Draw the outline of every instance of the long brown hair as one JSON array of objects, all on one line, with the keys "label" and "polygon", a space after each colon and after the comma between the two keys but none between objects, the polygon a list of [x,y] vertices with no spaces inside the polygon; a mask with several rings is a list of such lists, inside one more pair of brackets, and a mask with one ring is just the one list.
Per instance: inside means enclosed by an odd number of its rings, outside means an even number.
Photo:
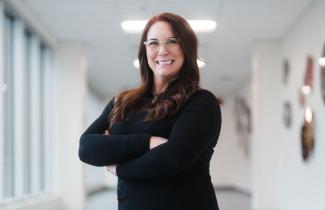
[{"label": "long brown hair", "polygon": [[[199,89],[199,82],[200,78],[199,73],[199,69],[197,63],[197,49],[198,45],[197,38],[187,21],[183,18],[175,14],[169,13],[162,13],[149,19],[143,31],[138,50],[138,57],[140,66],[141,80],[140,86],[136,88],[124,91],[117,95],[115,99],[115,104],[110,116],[109,117],[109,122],[110,128],[116,122],[120,120],[125,119],[132,113],[140,110],[146,108],[147,114],[144,121],[150,122],[162,119],[167,116],[176,113],[193,93]],[[166,22],[170,25],[175,35],[180,41],[180,45],[184,55],[184,62],[179,72],[174,79],[168,82],[167,87],[163,93],[159,97],[157,102],[148,106],[144,106],[145,96],[152,91],[153,85],[153,72],[149,66],[146,52],[146,48],[143,43],[147,38],[147,34],[151,26],[158,21]]]}]

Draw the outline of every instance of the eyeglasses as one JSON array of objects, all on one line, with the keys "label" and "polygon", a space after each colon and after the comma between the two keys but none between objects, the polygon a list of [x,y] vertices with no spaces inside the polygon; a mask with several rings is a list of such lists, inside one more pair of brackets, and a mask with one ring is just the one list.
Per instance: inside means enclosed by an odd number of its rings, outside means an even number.
[{"label": "eyeglasses", "polygon": [[175,51],[179,49],[179,46],[180,40],[176,38],[170,38],[166,40],[165,41],[153,39],[148,40],[144,42],[144,44],[147,48],[149,50],[153,52],[157,52],[160,47],[161,44],[164,44],[165,48],[169,51]]}]

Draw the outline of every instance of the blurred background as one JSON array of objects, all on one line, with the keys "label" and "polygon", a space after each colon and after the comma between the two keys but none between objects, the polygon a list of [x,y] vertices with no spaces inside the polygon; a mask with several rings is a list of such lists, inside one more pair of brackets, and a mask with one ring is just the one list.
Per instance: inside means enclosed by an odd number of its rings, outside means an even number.
[{"label": "blurred background", "polygon": [[325,210],[325,128],[325,78],[325,0],[189,0],[185,1],[107,0],[0,0],[0,209],[15,210],[117,210],[116,178],[102,168],[89,166],[80,162],[77,154],[80,135],[91,122],[97,118],[110,99],[121,91],[138,85],[140,80],[136,57],[143,21],[160,12],[173,12],[186,18],[196,32],[199,40],[199,57],[208,63],[200,63],[201,86],[213,92],[220,99],[223,118],[222,130],[211,164],[210,172],[221,210]]}]

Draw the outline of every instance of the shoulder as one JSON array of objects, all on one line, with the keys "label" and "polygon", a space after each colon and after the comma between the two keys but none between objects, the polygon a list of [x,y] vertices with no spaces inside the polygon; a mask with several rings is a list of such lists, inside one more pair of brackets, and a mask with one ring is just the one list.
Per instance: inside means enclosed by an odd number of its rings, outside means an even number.
[{"label": "shoulder", "polygon": [[208,112],[213,110],[215,111],[220,109],[219,103],[216,97],[213,93],[208,90],[204,89],[199,89],[191,96],[185,104],[184,109],[198,109],[203,110]]},{"label": "shoulder", "polygon": [[189,102],[192,101],[203,101],[207,103],[218,104],[218,101],[216,97],[213,93],[208,90],[204,89],[200,89],[198,90],[189,98]]},{"label": "shoulder", "polygon": [[194,97],[209,97],[214,99],[217,100],[215,96],[211,91],[204,89],[199,89],[191,96]]},{"label": "shoulder", "polygon": [[113,99],[112,97],[110,101],[109,99],[109,101],[106,105],[102,113],[102,115],[106,115],[105,116],[109,115],[110,111],[111,112],[114,107],[115,101],[115,97],[113,97]]}]

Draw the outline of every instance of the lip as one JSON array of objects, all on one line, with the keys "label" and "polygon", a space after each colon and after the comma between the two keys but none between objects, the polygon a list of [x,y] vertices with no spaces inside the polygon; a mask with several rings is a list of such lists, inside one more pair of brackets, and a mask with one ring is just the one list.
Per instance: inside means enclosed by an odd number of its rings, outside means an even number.
[{"label": "lip", "polygon": [[169,65],[173,63],[174,63],[175,60],[173,59],[163,59],[165,60],[160,60],[154,61],[157,63],[155,64],[162,65]]}]

